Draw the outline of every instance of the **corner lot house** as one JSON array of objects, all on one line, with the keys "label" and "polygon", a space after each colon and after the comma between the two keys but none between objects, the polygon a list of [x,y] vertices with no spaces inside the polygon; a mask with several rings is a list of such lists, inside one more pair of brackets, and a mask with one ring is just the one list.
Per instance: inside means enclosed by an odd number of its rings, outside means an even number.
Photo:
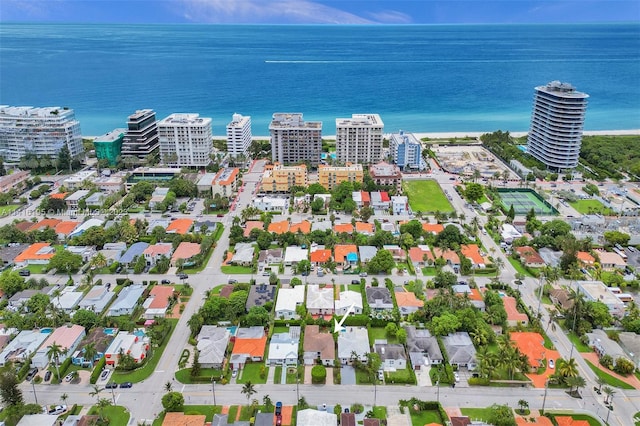
[{"label": "corner lot house", "polygon": [[278,319],[296,319],[299,317],[296,311],[296,308],[304,304],[305,286],[300,285],[292,288],[282,288],[278,291],[278,295],[275,307],[275,317]]},{"label": "corner lot house", "polygon": [[307,301],[306,305],[308,312],[312,315],[332,315],[334,311],[334,288],[330,287],[320,288],[320,285],[310,285],[307,286]]},{"label": "corner lot house", "polygon": [[145,359],[150,346],[150,338],[146,335],[142,329],[137,329],[132,333],[123,331],[119,331],[114,339],[107,349],[105,355],[107,365],[112,366],[116,366],[120,360],[121,354],[130,355],[136,363],[139,363]]},{"label": "corner lot house", "polygon": [[208,325],[204,325],[197,337],[197,349],[199,352],[199,362],[203,368],[214,368],[219,369],[223,367],[226,351],[230,338],[230,333],[228,329],[221,327]]},{"label": "corner lot house", "polygon": [[599,301],[605,304],[608,308],[611,315],[618,318],[623,318],[625,311],[625,305],[602,281],[578,281],[577,284],[579,293],[584,294],[587,301]]},{"label": "corner lot house", "polygon": [[368,333],[367,327],[347,327],[344,331],[340,332],[338,338],[338,357],[342,365],[351,364],[353,360],[352,355],[354,353],[361,362],[367,362],[367,358],[366,354],[370,352]]},{"label": "corner lot house", "polygon": [[429,331],[425,329],[417,329],[413,326],[406,326],[405,329],[407,332],[407,341],[406,345],[414,370],[419,370],[424,366],[428,366],[434,364],[441,364],[444,359],[442,354],[436,337],[431,335]]},{"label": "corner lot house", "polygon": [[386,371],[395,371],[401,369],[406,369],[406,355],[403,344],[390,344],[385,341],[378,341],[374,344],[373,351],[379,355],[381,362],[382,360],[381,368]]},{"label": "corner lot house", "polygon": [[350,315],[362,314],[363,309],[363,305],[362,294],[359,292],[348,290],[340,292],[338,299],[334,301],[335,309],[335,314],[339,316],[344,316],[351,307]]},{"label": "corner lot house", "polygon": [[449,358],[449,363],[452,365],[456,365],[459,367],[466,367],[470,370],[474,369],[476,365],[476,351],[468,332],[456,332],[443,337],[443,342]]},{"label": "corner lot house", "polygon": [[170,304],[170,300],[174,294],[174,287],[168,286],[156,285],[151,291],[143,306],[144,306],[146,310],[144,314],[144,319],[153,319],[157,317],[165,318],[166,311]]},{"label": "corner lot house", "polygon": [[42,368],[46,366],[49,362],[47,352],[52,345],[56,344],[60,346],[63,352],[59,358],[59,363],[63,363],[67,358],[71,356],[86,334],[84,327],[77,325],[70,325],[57,328],[47,337],[47,339],[38,350],[32,359],[32,366]]},{"label": "corner lot house", "polygon": [[131,315],[144,291],[145,287],[139,284],[135,285],[131,285],[123,288],[120,292],[117,299],[110,307],[107,314],[109,316]]},{"label": "corner lot house", "polygon": [[277,333],[273,334],[270,342],[267,362],[271,365],[285,365],[289,366],[298,364],[298,350],[300,338],[300,326],[291,326],[288,333]]},{"label": "corner lot house", "polygon": [[253,261],[254,252],[254,248],[253,244],[249,243],[239,243],[235,245],[235,251],[231,260],[232,264],[246,266],[250,265]]},{"label": "corner lot house", "polygon": [[366,293],[367,301],[371,310],[376,311],[392,310],[394,306],[390,291],[385,287],[366,287]]},{"label": "corner lot house", "polygon": [[237,369],[243,367],[246,362],[249,361],[259,362],[263,360],[266,346],[267,338],[263,327],[257,326],[256,327],[240,328],[237,331],[234,345],[230,361],[232,368]]},{"label": "corner lot house", "polygon": [[611,356],[615,364],[616,359],[620,357],[628,358],[627,355],[619,344],[609,338],[605,331],[599,329],[595,329],[590,333],[586,333],[589,346],[595,350],[599,357],[606,355]]},{"label": "corner lot house", "polygon": [[335,358],[335,344],[332,333],[327,332],[321,333],[318,325],[309,325],[305,326],[303,353],[304,365],[313,365],[318,359],[324,366],[333,366]]},{"label": "corner lot house", "polygon": [[8,344],[0,354],[0,366],[4,366],[8,362],[24,362],[34,353],[35,353],[45,340],[49,337],[49,333],[37,329],[35,330],[23,330]]},{"label": "corner lot house", "polygon": [[527,246],[523,246],[521,247],[516,247],[515,250],[518,254],[523,264],[528,267],[537,268],[542,268],[546,265],[544,261],[540,255],[533,247]]},{"label": "corner lot house", "polygon": [[196,243],[186,242],[181,242],[171,257],[171,266],[177,266],[180,259],[185,263],[189,263],[196,255],[200,254],[200,244]]}]

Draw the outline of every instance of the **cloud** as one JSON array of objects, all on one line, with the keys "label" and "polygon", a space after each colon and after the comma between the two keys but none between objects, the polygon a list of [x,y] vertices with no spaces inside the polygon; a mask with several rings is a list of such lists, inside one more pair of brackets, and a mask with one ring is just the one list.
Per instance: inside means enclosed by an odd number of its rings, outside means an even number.
[{"label": "cloud", "polygon": [[306,24],[364,24],[376,22],[348,12],[312,1],[306,0],[275,0],[271,1],[257,0],[182,0],[176,5],[180,8],[178,12],[186,19],[193,22],[210,23],[277,23]]},{"label": "cloud", "polygon": [[413,19],[408,14],[393,10],[383,10],[385,11],[367,13],[367,16],[370,16],[375,22],[389,24],[405,24],[412,23]]}]

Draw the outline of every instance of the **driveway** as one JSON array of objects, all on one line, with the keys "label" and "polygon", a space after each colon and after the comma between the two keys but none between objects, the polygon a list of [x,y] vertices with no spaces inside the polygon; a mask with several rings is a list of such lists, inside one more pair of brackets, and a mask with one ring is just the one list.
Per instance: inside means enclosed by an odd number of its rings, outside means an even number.
[{"label": "driveway", "polygon": [[344,385],[355,385],[356,383],[356,378],[355,369],[351,366],[342,366],[341,369],[341,384]]}]

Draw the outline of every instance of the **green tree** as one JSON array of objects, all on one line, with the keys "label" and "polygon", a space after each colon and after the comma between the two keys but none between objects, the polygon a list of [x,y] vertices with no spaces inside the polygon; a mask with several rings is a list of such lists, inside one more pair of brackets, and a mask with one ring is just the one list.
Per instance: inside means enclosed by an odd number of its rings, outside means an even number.
[{"label": "green tree", "polygon": [[92,311],[87,309],[78,309],[73,315],[73,323],[80,325],[84,327],[89,330],[96,326],[100,321],[99,315]]},{"label": "green tree", "polygon": [[382,272],[390,273],[395,264],[392,254],[388,251],[383,249],[384,250],[378,250],[376,254],[372,258],[369,262],[367,266],[367,271],[371,273],[376,274]]},{"label": "green tree", "polygon": [[464,192],[465,197],[472,203],[476,203],[483,197],[484,193],[483,186],[477,183],[467,183]]},{"label": "green tree", "polygon": [[191,377],[198,377],[200,374],[201,370],[201,366],[199,362],[199,351],[196,349],[194,352],[191,371],[190,372]]},{"label": "green tree", "polygon": [[162,396],[162,405],[166,412],[179,412],[183,411],[184,407],[184,396],[179,392],[171,391]]},{"label": "green tree", "polygon": [[56,269],[58,272],[69,273],[77,272],[82,266],[84,262],[81,255],[75,254],[67,250],[61,250],[56,253],[51,259],[48,266],[52,269]]},{"label": "green tree", "polygon": [[457,226],[453,225],[447,225],[442,232],[438,234],[435,241],[435,245],[443,249],[447,248],[454,249],[458,248],[460,244],[465,240]]},{"label": "green tree", "polygon": [[368,206],[365,206],[361,208],[359,212],[361,220],[364,222],[368,222],[368,221],[375,212],[373,208]]},{"label": "green tree", "polygon": [[490,412],[487,420],[489,424],[496,426],[515,426],[516,422],[512,411],[510,407],[506,405],[501,405],[495,404],[490,407]]},{"label": "green tree", "polygon": [[522,399],[518,401],[519,410],[521,414],[525,414],[525,410],[527,410],[529,406],[529,404],[526,400]]},{"label": "green tree", "polygon": [[97,355],[98,355],[98,351],[94,342],[89,342],[84,348],[83,353],[83,357],[84,361],[89,363],[93,368],[94,361]]},{"label": "green tree", "polygon": [[59,368],[60,360],[60,356],[66,353],[66,349],[65,349],[54,341],[47,351],[46,354],[50,362],[54,363],[56,369],[58,380],[61,380]]},{"label": "green tree", "polygon": [[433,318],[431,325],[431,328],[434,335],[441,336],[447,335],[456,332],[462,325],[460,321],[456,315],[452,313],[446,312],[441,315]]},{"label": "green tree", "polygon": [[140,254],[137,258],[133,268],[135,274],[139,274],[142,273],[147,265],[145,258],[141,255]]},{"label": "green tree", "polygon": [[309,274],[311,270],[311,264],[309,260],[304,259],[296,264],[296,272],[299,274],[305,274],[303,273]]},{"label": "green tree", "polygon": [[254,385],[250,382],[252,381],[247,381],[243,386],[241,392],[242,394],[246,396],[247,400],[247,401],[257,392]]},{"label": "green tree", "polygon": [[627,245],[630,239],[630,235],[616,230],[611,231],[605,231],[603,236],[606,242],[610,245],[617,245],[615,244],[623,245]]},{"label": "green tree", "polygon": [[396,324],[392,322],[389,322],[385,327],[385,334],[390,337],[395,337],[398,331],[398,328]]},{"label": "green tree", "polygon": [[399,343],[404,345],[405,343],[406,345],[407,337],[407,331],[403,328],[399,328],[396,333],[396,337]]},{"label": "green tree", "polygon": [[23,277],[21,277],[17,271],[8,269],[0,274],[0,287],[6,295],[7,297],[11,297],[16,293],[24,289],[25,289],[25,281]]},{"label": "green tree", "polygon": [[454,273],[446,271],[439,271],[433,279],[433,283],[436,288],[450,288],[457,283],[457,277]]},{"label": "green tree", "polygon": [[12,406],[20,406],[24,404],[24,401],[22,392],[18,386],[18,378],[13,370],[14,369],[6,369],[0,373],[0,398],[5,405],[5,407]]},{"label": "green tree", "polygon": [[62,147],[58,153],[57,168],[63,170],[67,170],[71,171],[71,156],[70,151],[66,143]]},{"label": "green tree", "polygon": [[112,405],[112,403],[109,399],[105,398],[104,398],[99,399],[97,406],[98,404],[99,417],[102,422],[106,422],[108,420],[105,414],[105,410]]},{"label": "green tree", "polygon": [[312,379],[312,383],[315,384],[324,384],[326,380],[326,374],[327,376],[326,367],[323,365],[314,365],[311,372]]}]

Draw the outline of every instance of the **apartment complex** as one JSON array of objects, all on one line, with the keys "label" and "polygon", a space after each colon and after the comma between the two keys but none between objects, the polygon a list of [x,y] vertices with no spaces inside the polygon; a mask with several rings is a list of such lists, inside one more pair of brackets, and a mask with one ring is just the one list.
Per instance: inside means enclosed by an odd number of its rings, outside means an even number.
[{"label": "apartment complex", "polygon": [[227,150],[228,154],[234,157],[237,157],[241,155],[248,157],[248,151],[252,141],[251,122],[251,117],[235,113],[232,117],[232,121],[227,126]]},{"label": "apartment complex", "polygon": [[110,166],[116,166],[118,158],[121,154],[123,142],[126,130],[127,129],[119,128],[111,131],[101,136],[96,137],[94,140],[95,153],[98,160],[107,160]]},{"label": "apartment complex", "polygon": [[211,186],[211,190],[213,195],[219,194],[223,197],[230,197],[237,189],[238,179],[240,170],[237,168],[225,168],[220,170],[215,176],[212,181]]},{"label": "apartment complex", "polygon": [[346,163],[373,163],[382,160],[383,136],[384,124],[378,114],[352,114],[352,118],[340,118],[336,119],[336,159],[341,162]]},{"label": "apartment complex", "polygon": [[308,180],[307,169],[306,165],[302,164],[294,166],[286,166],[276,163],[275,165],[267,166],[263,174],[261,185],[261,191],[269,193],[281,192],[288,193],[293,186],[308,186]]},{"label": "apartment complex", "polygon": [[39,157],[46,156],[56,158],[61,149],[66,145],[72,157],[80,155],[83,151],[80,123],[76,119],[73,109],[54,107],[35,108],[31,107],[13,107],[4,105],[0,107],[0,153],[6,163],[17,162],[28,153],[32,153]]},{"label": "apartment complex", "polygon": [[362,164],[348,164],[344,167],[320,165],[318,170],[319,182],[326,189],[331,190],[341,183],[345,181],[362,183],[364,174]]},{"label": "apartment complex", "polygon": [[157,150],[159,145],[158,132],[155,112],[149,108],[142,110],[138,110],[128,118],[127,129],[126,133],[123,139],[122,150],[122,155],[129,157],[133,156],[140,160],[144,160],[146,156],[153,153]]},{"label": "apartment complex", "polygon": [[322,148],[322,122],[317,121],[309,122],[304,122],[302,113],[275,113],[269,127],[272,147],[272,159],[274,163],[289,164],[296,164],[304,162],[308,162],[313,166],[318,165],[320,161]]},{"label": "apartment complex", "polygon": [[161,158],[162,162],[168,165],[182,167],[206,167],[211,161],[210,155],[213,151],[212,128],[212,118],[201,117],[197,114],[172,114],[157,123]]},{"label": "apartment complex", "polygon": [[391,186],[395,188],[397,193],[402,192],[402,174],[399,167],[397,165],[389,164],[385,162],[381,162],[373,165],[369,168],[369,174],[376,185]]},{"label": "apartment complex", "polygon": [[402,169],[407,169],[418,170],[421,168],[422,158],[422,143],[411,133],[405,133],[401,130],[399,133],[395,133],[391,135],[389,147],[393,161],[396,165]]},{"label": "apartment complex", "polygon": [[536,87],[530,129],[527,141],[528,152],[534,157],[546,165],[550,169],[558,171],[575,168],[578,164],[588,95],[577,91],[571,84],[552,81],[546,85]]}]

